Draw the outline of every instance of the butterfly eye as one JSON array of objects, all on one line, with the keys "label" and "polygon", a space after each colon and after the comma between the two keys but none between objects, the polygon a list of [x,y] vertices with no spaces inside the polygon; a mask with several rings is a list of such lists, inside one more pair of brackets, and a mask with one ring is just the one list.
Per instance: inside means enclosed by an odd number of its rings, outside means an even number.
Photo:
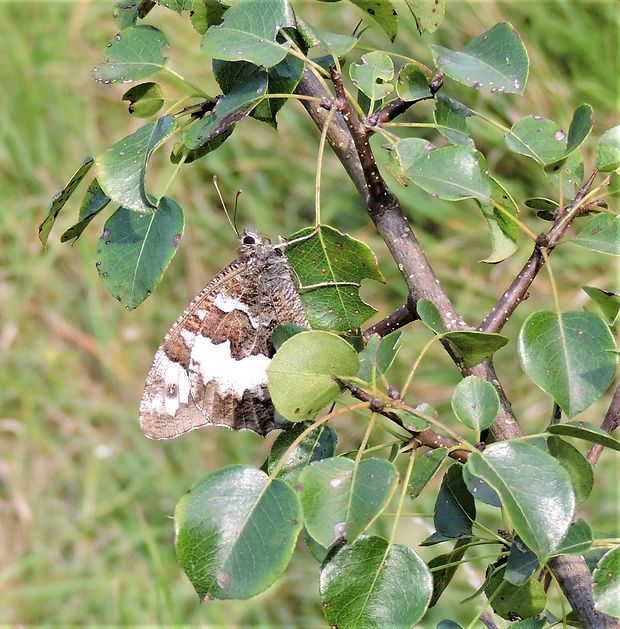
[{"label": "butterfly eye", "polygon": [[251,245],[256,244],[256,238],[250,234],[246,234],[243,238],[242,243],[245,245]]}]

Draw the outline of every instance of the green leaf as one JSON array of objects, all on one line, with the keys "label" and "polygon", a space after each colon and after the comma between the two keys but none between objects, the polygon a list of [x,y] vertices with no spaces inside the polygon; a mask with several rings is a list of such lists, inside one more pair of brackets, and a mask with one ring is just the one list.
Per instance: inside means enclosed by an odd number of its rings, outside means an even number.
[{"label": "green leaf", "polygon": [[617,546],[608,552],[602,557],[593,573],[593,594],[595,602],[595,607],[597,610],[620,619],[620,547]]},{"label": "green leaf", "polygon": [[561,191],[562,196],[566,199],[573,199],[578,192],[584,177],[584,163],[582,158],[580,152],[576,151],[569,155],[567,159],[545,170],[549,180],[556,190]]},{"label": "green leaf", "polygon": [[474,475],[469,467],[465,466],[463,470],[463,479],[469,490],[472,495],[479,500],[485,503],[498,508],[502,508],[502,502],[497,492],[487,483],[481,478]]},{"label": "green leaf", "polygon": [[405,101],[415,101],[425,99],[431,97],[431,93],[426,73],[421,68],[414,64],[407,64],[399,71],[396,83],[396,89],[398,97]]},{"label": "green leaf", "polygon": [[[385,53],[381,51],[376,51],[362,55],[360,63],[354,63],[349,66],[349,74],[352,81],[360,91],[368,97],[372,103],[382,100],[394,91],[394,87],[391,82],[394,76],[394,66],[390,57]],[[371,112],[373,108],[371,105]]]},{"label": "green leaf", "polygon": [[497,492],[517,533],[528,547],[537,555],[543,564],[554,554],[571,524],[575,508],[575,499],[569,475],[552,456],[530,444],[518,441],[507,441],[489,445],[483,453],[471,452],[466,465],[473,476],[481,478]]},{"label": "green leaf", "polygon": [[155,207],[147,195],[145,187],[146,170],[153,151],[170,137],[174,131],[176,123],[173,116],[168,115],[161,118],[156,122],[145,125],[132,134],[122,139],[95,158],[95,164],[97,179],[104,193],[112,200],[127,209],[142,213],[152,213]]},{"label": "green leaf", "polygon": [[504,260],[517,250],[517,240],[519,229],[517,223],[509,218],[511,216],[516,218],[518,214],[518,207],[509,192],[494,178],[491,177],[492,193],[489,203],[480,203],[480,208],[489,227],[492,245],[492,250],[489,256],[481,261],[487,263],[494,264]]},{"label": "green leaf", "polygon": [[120,30],[124,29],[135,24],[137,22],[139,6],[142,3],[135,0],[119,0],[115,3],[114,12],[112,16],[116,24]]},{"label": "green leaf", "polygon": [[513,152],[525,155],[535,160],[543,167],[560,162],[566,156],[567,134],[556,123],[540,116],[529,115],[516,122],[505,136],[506,147]]},{"label": "green leaf", "polygon": [[435,475],[448,455],[449,451],[448,448],[438,448],[433,450],[429,450],[416,456],[408,488],[412,500],[419,496],[424,488]]},{"label": "green leaf", "polygon": [[592,491],[594,481],[594,477],[592,467],[579,451],[573,446],[557,436],[550,436],[547,440],[547,447],[551,455],[558,460],[561,465],[568,473],[571,479],[577,502],[578,505],[586,500]]},{"label": "green leaf", "polygon": [[172,163],[177,164],[183,159],[186,165],[204,156],[220,147],[223,143],[232,133],[235,125],[231,125],[218,135],[194,148],[191,149],[186,146],[187,131],[184,131],[181,140],[175,144],[171,152],[170,159]]},{"label": "green leaf", "polygon": [[556,551],[556,555],[580,555],[590,550],[593,540],[593,532],[589,524],[584,520],[580,518],[570,526],[560,545]]},{"label": "green leaf", "polygon": [[246,599],[264,591],[281,576],[292,555],[302,522],[302,512],[296,492],[282,479],[270,479],[264,472],[247,466],[237,465],[223,468],[206,476],[193,486],[180,500],[175,511],[175,546],[178,560],[202,600],[221,599]]},{"label": "green leaf", "polygon": [[383,337],[373,334],[370,338],[365,348],[359,355],[361,365],[356,377],[366,382],[372,383],[385,374],[393,363],[400,348],[399,340],[401,336],[401,332],[397,330]]},{"label": "green leaf", "polygon": [[[311,431],[288,455],[286,461],[280,471],[278,477],[288,482],[291,486],[295,487],[298,477],[302,470],[312,462],[333,457],[336,449],[337,437],[336,431],[330,426],[322,425]],[[271,475],[275,467],[286,453],[293,442],[308,426],[306,422],[299,422],[286,431],[279,434],[270,450],[267,471]]]},{"label": "green leaf", "polygon": [[614,375],[617,359],[610,351],[616,347],[609,329],[597,314],[586,312],[563,312],[559,320],[556,313],[541,311],[534,313],[527,318],[519,334],[518,350],[522,368],[535,384],[552,397],[570,419],[587,408],[602,395],[609,385]]},{"label": "green leaf", "polygon": [[462,356],[465,367],[471,367],[481,362],[492,355],[502,347],[508,343],[509,339],[503,335],[497,334],[479,332],[474,330],[466,330],[444,333],[442,336],[450,341]]},{"label": "green leaf", "polygon": [[238,61],[243,60],[267,68],[271,67],[281,62],[288,53],[290,42],[280,43],[275,38],[282,28],[295,26],[295,16],[287,0],[241,0],[232,5],[226,12],[222,23],[210,27],[202,38],[201,47],[206,54],[214,58],[229,61]]},{"label": "green leaf", "polygon": [[604,172],[610,172],[620,167],[620,124],[605,132],[600,138],[598,143],[595,163],[595,167]]},{"label": "green leaf", "polygon": [[469,135],[466,122],[466,118],[474,114],[469,109],[457,101],[439,93],[436,97],[434,115],[435,123],[438,125],[437,130],[454,145],[465,145],[474,148],[474,141]]},{"label": "green leaf", "polygon": [[412,412],[411,410],[402,408],[391,408],[390,412],[399,417],[404,427],[408,430],[413,432],[426,430],[429,426],[429,423],[421,413],[422,413],[436,417],[436,411],[427,405],[425,404],[421,404]]},{"label": "green leaf", "polygon": [[[267,370],[269,390],[274,404],[279,413],[287,419],[296,422],[312,416],[337,397],[343,388],[334,378],[335,374],[344,378],[354,376],[359,368],[359,357],[350,344],[333,333],[320,331],[311,331],[298,334],[286,341],[275,355]],[[296,391],[295,395],[291,397],[291,391]]]},{"label": "green leaf", "polygon": [[210,26],[221,24],[224,14],[228,7],[224,5],[217,0],[193,0],[190,16],[190,20],[193,27],[199,34],[203,35]]},{"label": "green leaf", "polygon": [[543,220],[551,221],[555,221],[555,214],[559,206],[557,201],[542,197],[533,197],[525,200],[525,206],[537,210],[537,216]]},{"label": "green leaf", "polygon": [[308,47],[319,47],[326,51],[332,56],[338,59],[343,57],[354,48],[358,41],[358,37],[343,35],[322,30],[315,28],[298,16],[297,19],[297,31],[306,43]]},{"label": "green leaf", "polygon": [[395,40],[398,29],[398,19],[396,10],[390,0],[351,0],[349,1],[375,20],[388,36],[392,42]]},{"label": "green leaf", "polygon": [[520,586],[527,582],[532,575],[539,567],[539,562],[537,557],[522,541],[517,535],[511,545],[506,567],[504,578],[513,585]]},{"label": "green leaf", "polygon": [[457,418],[468,427],[478,431],[488,428],[495,420],[500,408],[500,401],[495,387],[487,381],[472,375],[465,378],[457,385],[451,401],[452,408]]},{"label": "green leaf", "polygon": [[429,300],[422,298],[416,304],[416,310],[425,326],[437,334],[444,334],[447,330],[437,307]]},{"label": "green leaf", "polygon": [[588,224],[581,230],[577,238],[571,241],[572,243],[585,248],[607,254],[616,256],[620,256],[620,215],[606,214],[599,214],[590,220]]},{"label": "green leaf", "polygon": [[437,45],[431,45],[432,54],[436,65],[445,75],[471,87],[495,93],[513,93],[522,94],[528,77],[529,63],[526,50],[520,36],[509,22],[500,22],[470,42],[459,53]]},{"label": "green leaf", "polygon": [[606,321],[610,325],[614,324],[620,311],[620,295],[591,286],[582,286],[582,288],[595,303],[599,306]]},{"label": "green leaf", "polygon": [[402,185],[408,185],[403,179],[407,177],[407,172],[409,168],[421,158],[425,157],[431,151],[435,148],[431,143],[421,138],[406,138],[396,142],[389,147],[388,160],[387,165],[388,169]]},{"label": "green leaf", "polygon": [[484,589],[487,598],[491,601],[491,605],[496,614],[505,619],[511,619],[515,616],[526,618],[537,616],[545,609],[547,598],[542,584],[535,579],[529,579],[524,585],[513,585],[503,577],[507,568],[503,567],[492,576]]},{"label": "green leaf", "polygon": [[138,26],[130,26],[118,33],[108,42],[106,50],[106,57],[102,63],[93,69],[92,74],[95,81],[106,84],[119,83],[124,83],[147,78],[162,70],[169,59],[163,56],[163,51],[168,46],[166,36],[158,29],[149,25],[140,25]]},{"label": "green leaf", "polygon": [[299,281],[301,299],[312,327],[329,329],[338,332],[347,332],[357,329],[376,311],[359,297],[359,288],[363,279],[383,280],[373,252],[367,245],[328,226],[320,226],[311,238],[303,238],[316,231],[309,227],[292,235],[290,240],[295,240],[286,249],[287,257]]},{"label": "green leaf", "polygon": [[164,103],[163,93],[160,86],[156,83],[152,82],[142,83],[131,88],[123,95],[122,100],[130,102],[128,110],[130,114],[134,114],[139,118],[147,118],[152,116],[160,110]]},{"label": "green leaf", "polygon": [[469,539],[456,539],[453,550],[448,553],[436,556],[428,562],[428,566],[431,571],[433,578],[433,595],[430,602],[429,607],[434,606],[453,578],[467,549],[469,543]]},{"label": "green leaf", "polygon": [[183,10],[187,10],[191,9],[192,4],[192,0],[159,0],[159,4],[180,14],[181,14]]},{"label": "green leaf", "polygon": [[257,104],[265,97],[267,86],[267,75],[263,72],[257,71],[253,76],[245,75],[242,83],[218,100],[214,108],[201,119],[195,122],[186,132],[184,139],[185,146],[192,151],[197,151],[216,138],[229,130],[231,126],[248,115]]},{"label": "green leaf", "polygon": [[[434,196],[443,199],[453,201],[469,198],[474,198],[483,203],[488,203],[492,191],[490,178],[486,172],[486,162],[481,154],[467,146],[460,145],[445,147],[427,152],[416,159],[405,172],[405,177]],[[397,145],[402,144],[400,140]]]},{"label": "green leaf", "polygon": [[97,180],[95,178],[89,186],[83,198],[79,212],[78,222],[66,230],[62,235],[60,239],[63,243],[73,239],[77,240],[90,223],[110,202],[110,200],[101,189]]},{"label": "green leaf", "polygon": [[88,156],[80,167],[74,174],[62,190],[54,195],[48,204],[44,221],[40,224],[38,232],[41,243],[46,245],[52,228],[58,215],[93,165],[95,158]]},{"label": "green leaf", "polygon": [[590,423],[581,421],[571,421],[560,424],[554,424],[548,427],[547,431],[551,434],[576,438],[604,446],[616,451],[620,451],[620,441],[616,439],[600,427]]},{"label": "green leaf", "polygon": [[305,526],[312,538],[327,548],[338,541],[353,542],[365,531],[387,506],[398,483],[398,474],[394,465],[385,459],[368,458],[357,462],[343,457],[336,457],[315,462],[309,465],[300,473],[297,483],[297,489],[303,509]]},{"label": "green leaf", "polygon": [[445,16],[445,0],[405,0],[407,5],[415,19],[417,28],[420,35],[427,33],[433,33],[438,29]]},{"label": "green leaf", "polygon": [[446,537],[453,538],[471,535],[473,523],[476,517],[476,511],[474,498],[463,481],[462,470],[462,464],[454,463],[448,470],[444,476],[436,500],[434,514],[434,524],[437,532]]},{"label": "green leaf", "polygon": [[175,253],[183,233],[184,221],[182,209],[175,201],[163,196],[156,211],[150,214],[139,214],[123,208],[118,208],[105,224],[96,255],[96,266],[102,282],[110,294],[130,310],[134,309],[146,299],[158,284]]},{"label": "green leaf", "polygon": [[432,594],[432,578],[425,563],[408,547],[401,545],[391,545],[384,539],[372,536],[360,539],[350,545],[345,545],[327,558],[322,567],[319,585],[324,614],[329,625],[344,629],[366,629],[375,628],[410,629],[423,618]]}]

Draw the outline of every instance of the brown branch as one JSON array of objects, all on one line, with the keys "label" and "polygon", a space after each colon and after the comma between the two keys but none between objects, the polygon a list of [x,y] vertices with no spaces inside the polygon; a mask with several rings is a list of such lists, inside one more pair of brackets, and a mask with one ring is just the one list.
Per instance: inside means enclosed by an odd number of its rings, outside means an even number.
[{"label": "brown branch", "polygon": [[[361,401],[368,403],[371,410],[385,417],[396,424],[401,428],[409,432],[412,436],[410,442],[414,442],[418,446],[424,446],[434,449],[443,447],[448,448],[452,448],[459,445],[457,441],[440,434],[430,429],[419,431],[414,430],[404,425],[401,418],[391,409],[389,401],[387,404],[382,398],[376,397],[363,389],[352,384],[337,376],[333,378],[350,392],[352,396]],[[464,450],[454,450],[448,455],[452,458],[464,464],[468,457],[468,451]]]},{"label": "brown branch", "polygon": [[408,304],[405,304],[397,310],[380,321],[370,327],[364,331],[363,336],[366,341],[374,334],[383,337],[392,332],[403,327],[408,324],[420,318],[415,309]]},{"label": "brown branch", "polygon": [[[611,402],[601,426],[601,428],[610,434],[620,425],[620,383],[616,388],[616,389]],[[586,457],[591,466],[594,467],[597,463],[603,449],[603,446],[599,444],[594,444],[590,449]]]},{"label": "brown branch", "polygon": [[[340,116],[334,116],[327,134],[327,139],[361,196],[366,200],[371,218],[385,241],[407,284],[412,305],[423,297],[433,302],[440,312],[447,329],[467,329],[465,322],[459,317],[440,285],[408,223],[406,217],[395,196],[390,197],[390,203],[382,207],[371,199],[364,171],[356,150],[354,140],[344,119]],[[551,560],[550,565],[570,604],[585,628],[617,627],[618,623],[594,609],[591,586],[591,575],[583,557],[561,556]],[[464,374],[472,373],[491,382],[500,394],[501,406],[498,418],[491,428],[492,435],[496,441],[520,437],[522,433],[493,368],[490,360],[469,370],[460,369]],[[297,89],[297,93],[311,95],[329,101],[331,97],[312,74],[306,69]],[[323,128],[328,115],[327,111],[309,102],[301,101],[319,129]],[[451,357],[458,363],[458,358],[452,352]]]},{"label": "brown branch", "polygon": [[547,234],[542,234],[538,237],[532,254],[520,272],[478,328],[482,332],[499,333],[519,304],[527,298],[528,290],[545,262],[545,254],[550,254],[561,241],[569,227],[582,211],[581,202],[591,187],[597,173],[596,169],[587,181],[579,190],[571,203],[562,214],[557,217],[552,227]]}]

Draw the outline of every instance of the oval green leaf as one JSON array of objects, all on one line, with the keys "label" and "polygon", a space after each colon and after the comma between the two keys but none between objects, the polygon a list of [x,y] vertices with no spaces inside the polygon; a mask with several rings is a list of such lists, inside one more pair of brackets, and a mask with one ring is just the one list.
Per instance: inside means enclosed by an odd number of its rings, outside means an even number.
[{"label": "oval green leaf", "polygon": [[601,137],[598,144],[595,163],[595,167],[604,172],[610,172],[620,167],[620,125],[605,132]]},{"label": "oval green leaf", "polygon": [[299,421],[315,414],[339,395],[342,389],[340,384],[333,377],[337,375],[344,378],[354,376],[360,367],[358,355],[348,342],[335,334],[321,331],[310,331],[300,333],[286,341],[276,353],[267,370],[269,390],[274,404],[280,414],[291,421]]},{"label": "oval green leaf", "polygon": [[590,406],[607,389],[614,375],[618,357],[610,352],[615,346],[613,338],[606,324],[597,314],[586,312],[563,312],[559,320],[555,312],[540,311],[529,316],[519,333],[518,350],[522,368],[535,384],[551,396],[570,419]]},{"label": "oval green leaf", "polygon": [[164,103],[163,93],[161,88],[157,83],[151,82],[147,82],[130,88],[122,97],[122,101],[129,101],[128,111],[136,117],[141,118],[147,118],[152,116],[160,110]]},{"label": "oval green leaf", "polygon": [[329,458],[335,455],[337,439],[337,432],[330,426],[323,425],[314,429],[297,444],[293,450],[289,452],[290,446],[304,430],[308,427],[304,421],[296,424],[289,429],[279,434],[271,448],[269,455],[267,470],[270,475],[283,456],[288,453],[287,459],[280,470],[278,477],[288,482],[291,486],[295,486],[298,477],[302,470],[312,462]]},{"label": "oval green leaf", "polygon": [[326,548],[341,540],[352,542],[360,536],[380,514],[388,503],[398,482],[398,474],[394,465],[385,459],[365,458],[358,463],[349,458],[339,457],[315,462],[305,468],[298,477],[297,487],[304,513],[304,523],[311,537]]},{"label": "oval green leaf", "polygon": [[390,57],[385,53],[381,51],[376,51],[365,54],[361,58],[360,63],[354,63],[349,66],[349,74],[352,81],[360,91],[368,97],[372,102],[376,101],[380,101],[393,92],[394,88],[391,82],[394,76],[394,66]]},{"label": "oval green leaf", "polygon": [[456,348],[461,355],[464,363],[466,367],[471,367],[481,362],[492,355],[502,347],[508,343],[509,339],[505,336],[494,333],[486,333],[473,330],[462,330],[464,331],[446,332],[442,336],[450,341]]},{"label": "oval green leaf", "polygon": [[592,467],[581,453],[572,445],[557,436],[550,436],[547,440],[547,447],[550,453],[562,466],[568,473],[571,479],[576,496],[577,504],[580,504],[586,500],[592,491],[594,481],[594,477]]},{"label": "oval green leaf", "polygon": [[616,451],[620,451],[620,441],[616,439],[600,427],[590,423],[581,421],[571,421],[560,424],[555,424],[548,427],[548,432],[552,434],[576,438],[602,445]]},{"label": "oval green leaf", "polygon": [[481,89],[494,93],[513,93],[522,94],[528,77],[529,63],[526,50],[520,36],[508,22],[500,22],[473,40],[458,53],[438,45],[430,45],[436,66],[447,76],[476,89]]},{"label": "oval green leaf", "polygon": [[132,134],[119,141],[95,158],[95,164],[97,179],[102,189],[110,199],[127,209],[142,213],[149,213],[154,211],[154,205],[148,197],[145,188],[146,171],[152,152],[173,134],[176,124],[173,116],[168,115],[161,118],[156,122],[145,125]]},{"label": "oval green leaf", "polygon": [[410,478],[408,489],[411,498],[414,499],[419,496],[424,488],[434,476],[447,456],[449,451],[447,448],[438,448],[434,450],[429,450],[416,456]]},{"label": "oval green leaf", "polygon": [[281,28],[296,27],[295,15],[287,0],[246,0],[232,4],[224,14],[224,21],[220,24],[211,26],[204,35],[201,44],[203,51],[213,58],[228,61],[246,61],[267,68],[271,67],[282,61],[287,54],[290,46],[289,42],[279,43],[276,38]]},{"label": "oval green leaf", "polygon": [[620,256],[620,215],[606,214],[600,214],[591,219],[587,225],[582,229],[577,238],[571,241],[574,244],[595,251],[615,256]]},{"label": "oval green leaf", "polygon": [[340,629],[410,629],[420,621],[426,611],[432,594],[433,580],[426,564],[408,547],[401,545],[389,545],[387,541],[378,537],[367,537],[357,540],[353,545],[345,545],[327,559],[322,566],[319,587],[326,619],[331,626],[336,626]]},{"label": "oval green leaf", "polygon": [[246,466],[237,465],[221,469],[201,479],[179,502],[175,511],[175,546],[178,560],[202,600],[219,599],[246,599],[266,590],[280,577],[291,557],[301,528],[302,514],[298,498],[294,490],[282,479],[271,479],[262,471]]},{"label": "oval green leaf", "polygon": [[486,171],[486,163],[482,155],[471,147],[460,145],[446,147],[426,152],[412,162],[405,172],[405,177],[426,191],[439,198],[452,201],[474,198],[482,203],[488,203],[492,192],[491,181]]},{"label": "oval green leaf", "polygon": [[163,196],[156,211],[150,214],[139,214],[123,208],[118,208],[105,224],[95,259],[100,279],[110,294],[130,310],[134,309],[144,301],[156,287],[176,252],[184,230],[184,216],[181,208],[174,200]]},{"label": "oval green leaf", "polygon": [[138,26],[130,26],[118,33],[108,42],[106,50],[106,59],[98,66],[94,68],[92,73],[95,81],[106,84],[115,83],[123,83],[147,78],[160,71],[166,65],[168,58],[163,56],[163,52],[167,45],[167,39],[163,32],[150,25],[140,25]]},{"label": "oval green leaf", "polygon": [[436,500],[434,512],[434,523],[436,531],[445,537],[454,538],[471,535],[472,525],[476,517],[476,510],[474,498],[463,480],[462,470],[463,466],[455,462],[448,470],[444,476]]},{"label": "oval green leaf", "polygon": [[595,601],[595,607],[600,611],[620,619],[620,547],[616,547],[608,552],[602,557],[593,573],[593,593]]},{"label": "oval green leaf", "polygon": [[517,533],[528,547],[537,555],[542,563],[554,554],[571,524],[575,508],[575,498],[569,475],[553,457],[538,448],[521,441],[506,441],[488,446],[483,453],[471,452],[466,465],[472,475],[482,479],[498,493]]},{"label": "oval green leaf", "polygon": [[465,378],[457,385],[451,401],[452,408],[457,418],[468,427],[478,431],[488,428],[496,419],[500,406],[500,401],[496,390],[491,383],[472,375]]}]

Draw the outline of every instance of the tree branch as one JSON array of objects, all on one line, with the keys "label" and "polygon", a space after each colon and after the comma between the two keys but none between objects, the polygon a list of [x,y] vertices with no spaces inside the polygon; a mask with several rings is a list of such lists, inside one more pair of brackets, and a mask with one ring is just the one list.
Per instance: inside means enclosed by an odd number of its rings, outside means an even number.
[{"label": "tree branch", "polygon": [[[328,142],[368,207],[370,216],[386,243],[407,284],[412,306],[423,297],[433,302],[438,309],[448,330],[467,329],[466,323],[459,317],[432,270],[415,236],[397,199],[382,179],[369,182],[366,175],[373,169],[365,171],[357,151],[351,128],[343,117],[335,115],[327,132]],[[585,628],[595,629],[619,626],[617,622],[594,609],[590,572],[583,557],[561,556],[551,560],[550,565],[570,604]],[[521,437],[522,433],[490,360],[468,370],[463,368],[459,358],[450,347],[445,347],[464,375],[474,374],[491,382],[500,394],[501,406],[497,421],[490,427],[495,441]],[[525,292],[520,284],[511,285],[513,295],[503,298],[485,320],[488,329],[501,328],[514,309],[509,305],[513,300],[516,306],[524,297],[529,285],[524,279]],[[321,98],[326,107],[333,102],[332,95],[326,92],[313,74],[307,68],[295,92]],[[301,102],[319,129],[323,128],[328,115],[326,109],[308,101]],[[533,280],[543,263],[534,256],[527,271]],[[570,224],[565,217],[559,217],[558,234]],[[376,187],[380,194],[371,199],[370,191]],[[546,245],[556,245],[551,238]],[[346,107],[346,101],[337,105]],[[566,214],[572,216],[570,208]]]},{"label": "tree branch", "polygon": [[565,211],[558,215],[552,227],[547,234],[542,234],[538,237],[532,254],[520,272],[479,327],[479,331],[499,333],[519,304],[526,298],[528,290],[545,262],[545,254],[550,254],[559,243],[574,220],[581,212],[581,202],[591,187],[597,173],[596,169],[585,184],[581,187],[572,201]]}]

